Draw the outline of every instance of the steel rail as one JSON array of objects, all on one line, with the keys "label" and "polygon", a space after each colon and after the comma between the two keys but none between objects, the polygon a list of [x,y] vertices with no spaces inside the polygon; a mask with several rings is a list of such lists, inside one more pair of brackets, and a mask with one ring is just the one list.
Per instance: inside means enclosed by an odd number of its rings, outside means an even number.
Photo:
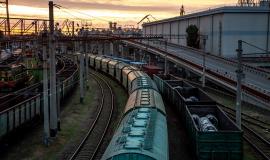
[{"label": "steel rail", "polygon": [[[104,90],[105,90],[103,86],[102,88],[102,82],[109,88],[112,101],[111,103],[111,107],[108,120],[102,134],[101,138],[100,138],[96,147],[93,153],[89,157],[90,160],[94,159],[101,144],[108,129],[109,125],[110,124],[114,108],[114,96],[112,90],[112,89],[105,79],[101,77],[96,74],[92,73],[90,73],[95,80],[98,84],[98,85],[101,90],[102,96],[102,100],[99,106],[99,110],[96,117],[94,121],[91,125],[87,133],[76,149],[75,151],[69,159],[69,160],[73,160],[77,158],[85,144],[88,139],[93,132],[102,113],[102,111],[104,108],[105,95]],[[99,78],[96,78],[97,77]],[[99,81],[100,80],[102,81]]]}]

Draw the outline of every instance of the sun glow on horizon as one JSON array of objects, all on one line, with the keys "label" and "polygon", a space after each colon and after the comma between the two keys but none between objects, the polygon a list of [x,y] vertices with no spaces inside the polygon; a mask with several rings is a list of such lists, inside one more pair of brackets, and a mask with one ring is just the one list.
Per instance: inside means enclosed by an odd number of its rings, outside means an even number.
[{"label": "sun glow on horizon", "polygon": [[[93,22],[93,24],[108,24],[107,21],[115,21],[121,24],[131,24],[136,25],[137,22],[147,14],[151,14],[158,19],[161,19],[178,16],[181,3],[177,0],[138,0],[134,2],[134,0],[98,0],[94,1],[84,0],[79,0],[75,1],[71,0],[55,0],[56,4],[64,3],[64,6],[68,6],[69,10],[55,8],[55,19],[61,19],[88,20]],[[12,4],[9,6],[10,10],[10,17],[20,17],[35,18],[48,19],[48,12],[47,3],[42,2],[39,6],[39,1],[35,0],[13,0]],[[189,1],[187,2],[183,0],[183,3],[187,12],[194,10],[202,9],[213,6],[227,4],[231,4],[237,2],[234,0],[224,0],[220,1],[212,0],[205,0],[207,1],[199,0]],[[5,9],[2,7],[0,10],[1,17],[5,17]],[[34,5],[32,6],[26,6],[29,4],[31,5],[31,1]]]}]

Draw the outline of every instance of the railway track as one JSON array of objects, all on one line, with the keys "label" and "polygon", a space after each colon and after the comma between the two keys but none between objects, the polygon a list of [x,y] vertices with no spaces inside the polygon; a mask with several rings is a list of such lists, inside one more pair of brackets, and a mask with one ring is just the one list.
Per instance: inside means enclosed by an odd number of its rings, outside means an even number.
[{"label": "railway track", "polygon": [[108,83],[103,77],[98,74],[94,73],[91,73],[90,76],[94,79],[95,79],[98,84],[99,87],[102,94],[101,100],[98,111],[94,120],[90,125],[87,133],[80,143],[75,149],[73,153],[68,159],[71,160],[77,159],[82,160],[86,159],[89,160],[95,159],[98,155],[97,154],[110,124],[114,108],[114,95],[112,89]]},{"label": "railway track", "polygon": [[[255,157],[264,160],[270,160],[270,142],[263,137],[259,134],[256,132],[251,128],[250,129],[249,125],[245,122],[242,123],[243,136],[244,140],[259,154]],[[230,118],[235,121],[235,118],[232,114],[225,111]]]},{"label": "railway track", "polygon": [[28,99],[30,99],[35,96],[39,94],[39,92],[42,88],[41,87],[41,83],[37,83],[30,86],[24,88],[15,92],[5,95],[0,97],[0,112],[19,103]]},{"label": "railway track", "polygon": [[[250,125],[253,125],[260,128],[264,130],[270,131],[270,123],[268,123],[259,119],[257,119],[251,116],[244,113],[242,113],[242,120],[246,123]],[[234,116],[235,116],[235,111],[236,113],[235,109],[233,109],[229,107],[227,107],[223,105],[219,104],[227,114]]]},{"label": "railway track", "polygon": [[[14,106],[19,103],[28,100],[26,99],[30,99],[38,95],[42,90],[42,83],[40,82],[23,88],[17,91],[0,96],[0,112]],[[57,71],[57,75],[61,75],[62,73],[64,76],[68,73],[65,73],[66,68],[70,68],[69,66],[70,64],[66,57],[62,56],[58,56],[56,57],[59,63],[58,62]],[[75,67],[73,66],[72,66],[70,67]]]}]

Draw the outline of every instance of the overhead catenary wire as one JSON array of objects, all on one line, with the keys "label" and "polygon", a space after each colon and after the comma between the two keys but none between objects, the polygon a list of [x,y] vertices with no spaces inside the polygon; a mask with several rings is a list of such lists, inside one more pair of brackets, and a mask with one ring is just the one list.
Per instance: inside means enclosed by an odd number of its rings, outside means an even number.
[{"label": "overhead catenary wire", "polygon": [[95,16],[82,12],[79,11],[74,9],[71,9],[67,7],[61,6],[63,5],[55,4],[55,7],[59,9],[64,9],[69,11],[70,12],[75,12],[88,17],[92,19],[96,19],[107,22],[111,22],[110,21],[99,17]]},{"label": "overhead catenary wire", "polygon": [[[242,42],[250,46],[262,51],[266,53],[266,54],[270,54],[270,52],[257,46],[250,43],[242,40]],[[250,54],[241,54],[244,55],[252,55],[252,53],[248,53]]]},{"label": "overhead catenary wire", "polygon": [[[62,9],[59,7],[57,6],[59,5],[54,6],[60,10],[60,11],[64,12],[64,13],[69,15],[72,16],[72,19],[79,20],[86,20],[88,19],[84,19],[77,16],[73,14],[67,10],[66,9]],[[66,20],[66,18],[62,18],[62,19]],[[61,19],[61,18],[57,18],[60,19]]]}]

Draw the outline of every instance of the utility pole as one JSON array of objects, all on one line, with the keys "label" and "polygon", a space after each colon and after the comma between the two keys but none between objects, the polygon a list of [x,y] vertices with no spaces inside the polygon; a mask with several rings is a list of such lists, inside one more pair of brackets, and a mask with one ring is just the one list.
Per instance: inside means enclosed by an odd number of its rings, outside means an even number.
[{"label": "utility pole", "polygon": [[89,74],[89,70],[88,66],[89,68],[88,59],[88,44],[86,40],[85,45],[85,62],[86,60],[85,64],[86,64],[85,68],[85,72],[86,82],[85,80],[87,90],[89,90],[88,79],[89,79],[88,74]]},{"label": "utility pole", "polygon": [[83,48],[81,43],[80,46],[80,103],[83,103],[84,97],[84,61]]},{"label": "utility pole", "polygon": [[206,40],[204,37],[203,42],[204,49],[203,58],[203,70],[202,81],[202,85],[203,89],[205,86],[205,82],[206,74],[205,76],[206,72],[205,74],[206,68],[206,61],[205,63],[206,59],[206,51],[205,53],[206,49]]},{"label": "utility pole", "polygon": [[56,93],[57,103],[56,101],[57,107],[57,127],[58,131],[61,131],[60,118],[61,109],[60,108],[60,97],[61,87],[61,83],[60,79],[57,78],[57,84],[59,85],[56,85]]},{"label": "utility pole", "polygon": [[5,4],[6,8],[6,12],[7,24],[7,34],[9,38],[10,36],[10,24],[9,11],[9,1],[7,0],[3,1],[5,2],[0,2],[0,4]]},{"label": "utility pole", "polygon": [[50,133],[51,137],[55,137],[57,133],[58,123],[57,112],[56,93],[56,66],[55,53],[54,34],[54,17],[53,8],[54,6],[53,1],[49,1],[49,24],[50,28],[49,41],[49,47],[50,65]]},{"label": "utility pole", "polygon": [[242,40],[238,40],[238,49],[236,50],[237,52],[238,63],[238,67],[236,71],[237,75],[237,88],[236,111],[236,122],[239,127],[240,129],[241,127],[241,112],[242,96],[242,79],[244,75],[243,73],[242,64],[242,51],[243,53],[242,46]]},{"label": "utility pole", "polygon": [[74,37],[75,33],[75,23],[76,22],[72,21],[72,37]]},{"label": "utility pole", "polygon": [[165,50],[166,54],[165,52],[165,57],[164,60],[165,58],[164,71],[164,75],[167,75],[167,38],[165,41]]},{"label": "utility pole", "polygon": [[47,59],[47,49],[46,51],[47,46],[44,39],[46,38],[42,37],[44,38],[43,41],[42,48],[43,46],[43,105],[44,111],[43,109],[44,115],[44,143],[47,147],[49,144],[50,131],[49,120],[49,113],[48,96],[48,73],[47,68],[48,70]]}]

